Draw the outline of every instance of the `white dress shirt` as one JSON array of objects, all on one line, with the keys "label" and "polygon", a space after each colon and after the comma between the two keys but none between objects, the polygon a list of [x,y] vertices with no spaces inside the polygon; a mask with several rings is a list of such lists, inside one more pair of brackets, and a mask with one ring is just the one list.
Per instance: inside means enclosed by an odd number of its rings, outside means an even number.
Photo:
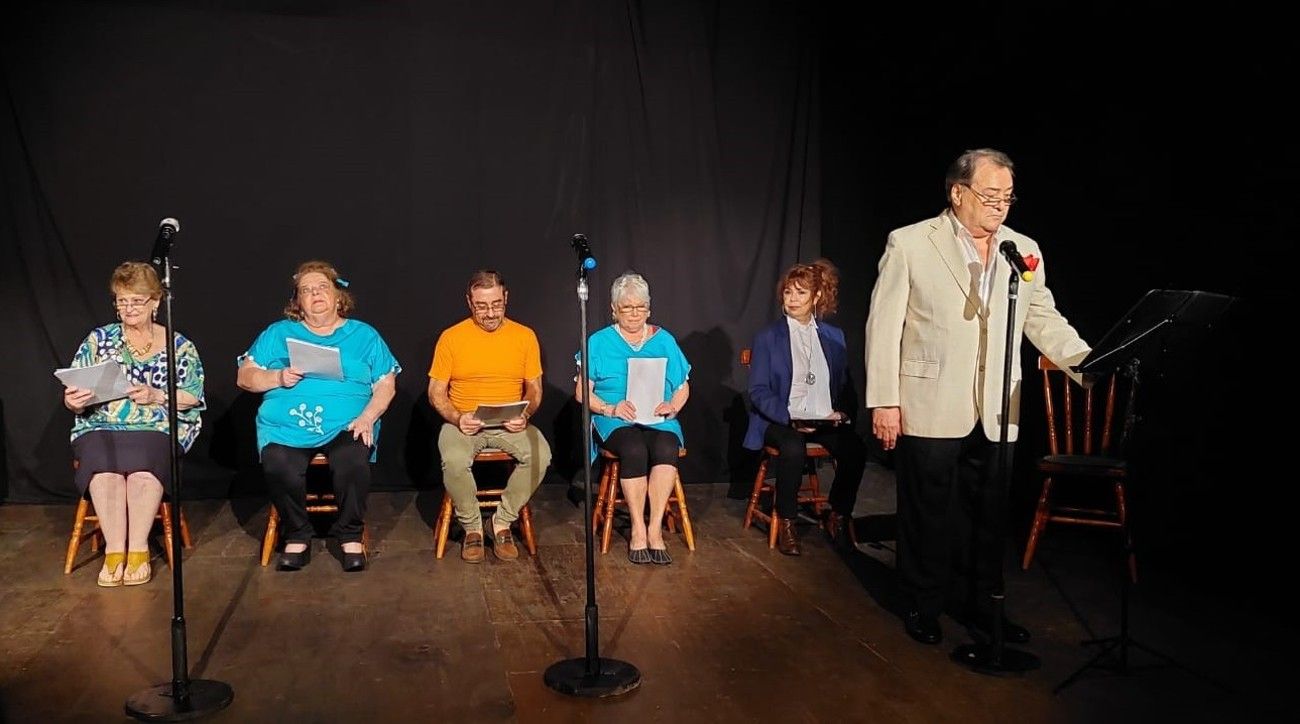
[{"label": "white dress shirt", "polygon": [[[807,324],[802,324],[787,315],[789,329],[792,365],[792,378],[788,406],[788,411],[792,419],[816,419],[827,418],[834,412],[830,389],[830,370],[817,331],[817,325],[814,318]],[[808,382],[809,371],[813,376],[813,383]]]}]

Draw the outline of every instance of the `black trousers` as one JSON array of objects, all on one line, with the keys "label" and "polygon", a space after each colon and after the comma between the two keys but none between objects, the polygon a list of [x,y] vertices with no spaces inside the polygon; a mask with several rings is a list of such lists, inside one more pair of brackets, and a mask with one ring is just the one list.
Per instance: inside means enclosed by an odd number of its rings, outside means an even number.
[{"label": "black trousers", "polygon": [[[1005,479],[998,469],[1000,445],[987,440],[980,423],[964,438],[925,438],[901,435],[897,442],[896,471],[898,510],[898,564],[901,586],[911,605],[924,616],[938,616],[944,609],[950,593],[957,593],[963,615],[990,612],[990,597],[1003,589],[1003,549],[1008,517],[1008,492]],[[962,584],[957,592],[952,590],[956,581]],[[1007,450],[1009,461],[1013,450]]]},{"label": "black trousers", "polygon": [[822,444],[836,461],[836,473],[827,497],[832,511],[847,517],[852,513],[865,466],[866,448],[860,437],[847,424],[818,428],[809,433],[802,433],[789,426],[770,424],[764,434],[764,444],[778,449],[780,454],[774,461],[776,482],[775,509],[782,518],[792,519],[798,516],[797,498],[806,462],[806,444],[810,442]]},{"label": "black trousers", "polygon": [[652,466],[659,465],[678,465],[679,441],[674,433],[633,425],[618,428],[611,433],[608,440],[601,440],[597,434],[597,444],[619,456],[620,462],[620,479],[627,479],[645,477]]},{"label": "black trousers", "polygon": [[272,443],[262,450],[262,464],[271,499],[281,518],[284,541],[309,542],[315,533],[306,509],[306,475],[311,459],[320,451],[328,456],[333,490],[340,513],[328,533],[343,543],[361,541],[368,493],[371,485],[370,448],[359,440],[354,440],[350,432],[344,431],[323,447],[311,449],[290,447]]}]

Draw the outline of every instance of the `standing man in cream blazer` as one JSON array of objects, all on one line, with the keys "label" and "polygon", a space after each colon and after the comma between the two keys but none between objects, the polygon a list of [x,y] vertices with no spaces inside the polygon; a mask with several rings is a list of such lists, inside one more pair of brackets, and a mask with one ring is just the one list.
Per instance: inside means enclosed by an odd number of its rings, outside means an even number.
[{"label": "standing man in cream blazer", "polygon": [[[1002,564],[1008,501],[1003,477],[997,469],[1010,266],[997,247],[1011,239],[1025,258],[1043,258],[1037,242],[1002,225],[1015,199],[1013,162],[1003,153],[990,149],[966,151],[950,167],[945,178],[949,207],[937,217],[892,231],[880,262],[866,327],[866,402],[872,416],[872,431],[886,450],[897,449],[898,563],[902,589],[910,604],[905,619],[907,633],[921,643],[938,644],[943,638],[938,616],[944,609],[954,566],[965,573],[970,584],[964,609],[954,611],[976,632],[992,631],[992,594],[1002,591]],[[1026,336],[1043,354],[1063,368],[1082,359],[1090,349],[1058,311],[1046,283],[1045,265],[1039,265],[1031,282],[1021,282],[1015,320],[1008,446],[1017,439],[1020,381],[1019,339]],[[1003,637],[1010,642],[1027,642],[1029,631],[1005,620]]]}]

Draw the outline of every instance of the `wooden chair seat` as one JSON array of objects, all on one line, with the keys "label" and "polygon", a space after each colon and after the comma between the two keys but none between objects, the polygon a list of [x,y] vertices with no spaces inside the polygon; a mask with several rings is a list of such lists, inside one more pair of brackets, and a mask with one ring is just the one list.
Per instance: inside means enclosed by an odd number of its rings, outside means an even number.
[{"label": "wooden chair seat", "polygon": [[[279,533],[278,525],[280,518],[278,511],[273,502],[269,507],[268,518],[261,549],[260,562],[263,567],[268,566],[278,541]],[[338,507],[332,490],[314,492],[309,488],[305,496],[306,510],[309,514],[338,513]],[[329,462],[325,454],[317,453],[309,463],[309,470],[314,469],[323,472],[328,471]],[[370,547],[369,527],[363,525],[362,542],[364,550],[368,552]]]},{"label": "wooden chair seat", "polygon": [[[454,507],[450,494],[444,492],[443,499],[434,533],[435,553],[438,560],[443,558],[451,526]],[[530,504],[525,504],[519,512],[519,524],[525,546],[531,555],[536,555],[537,548]],[[473,463],[503,463],[513,467],[517,462],[512,456],[503,451],[491,448],[486,448],[475,455]],[[501,497],[505,492],[504,488],[478,489],[476,495],[480,509],[494,509],[499,506]]]},{"label": "wooden chair seat", "polygon": [[[1038,366],[1042,376],[1049,452],[1038,461],[1038,469],[1043,475],[1043,482],[1022,560],[1022,569],[1029,569],[1045,529],[1052,523],[1112,528],[1119,529],[1129,551],[1127,563],[1131,581],[1137,581],[1136,559],[1132,552],[1127,501],[1125,488],[1130,469],[1123,455],[1126,441],[1117,374],[1099,380],[1088,390],[1079,389],[1047,358],[1040,356]],[[1057,486],[1067,483],[1073,485],[1104,485],[1110,487],[1114,502],[1114,507],[1083,507],[1059,504],[1056,499]]]},{"label": "wooden chair seat", "polygon": [[[600,447],[600,456],[603,462],[599,487],[592,513],[592,531],[601,530],[601,553],[607,553],[610,548],[616,505],[627,506],[618,483],[620,464],[618,456],[610,451]],[[664,521],[670,532],[676,533],[677,521],[679,519],[688,550],[693,552],[696,548],[692,526],[680,475],[675,474],[674,488],[669,496],[665,510]],[[678,459],[685,457],[686,449],[679,449]]]},{"label": "wooden chair seat", "polygon": [[[103,542],[103,535],[98,525],[98,517],[87,494],[80,499],[74,517],[74,522],[65,557],[64,575],[71,573],[80,544],[87,538],[91,538],[91,550],[96,553]],[[162,501],[155,519],[162,523],[165,553],[169,566],[173,565],[173,531],[171,515],[171,504]],[[193,548],[186,518],[182,509],[179,521],[181,529],[181,538],[184,549]],[[93,528],[86,530],[84,525],[88,522],[94,524]]]}]

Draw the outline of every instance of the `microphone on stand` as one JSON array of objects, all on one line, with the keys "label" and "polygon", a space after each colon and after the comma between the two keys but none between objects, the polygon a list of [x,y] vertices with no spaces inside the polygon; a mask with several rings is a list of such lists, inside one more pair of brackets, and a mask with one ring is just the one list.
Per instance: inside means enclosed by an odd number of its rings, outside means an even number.
[{"label": "microphone on stand", "polygon": [[1018,273],[1022,281],[1027,282],[1031,282],[1034,276],[1033,272],[1037,265],[1031,267],[1019,252],[1014,242],[1010,240],[1003,240],[999,246],[999,250]]},{"label": "microphone on stand", "polygon": [[159,230],[150,255],[151,263],[156,267],[161,267],[164,259],[170,255],[174,235],[180,231],[180,223],[174,218],[169,217],[163,219],[159,225]]},{"label": "microphone on stand", "polygon": [[597,262],[593,256],[587,239],[584,234],[575,234],[571,241],[571,245],[577,255],[581,267],[586,270],[592,270],[596,268]]}]

